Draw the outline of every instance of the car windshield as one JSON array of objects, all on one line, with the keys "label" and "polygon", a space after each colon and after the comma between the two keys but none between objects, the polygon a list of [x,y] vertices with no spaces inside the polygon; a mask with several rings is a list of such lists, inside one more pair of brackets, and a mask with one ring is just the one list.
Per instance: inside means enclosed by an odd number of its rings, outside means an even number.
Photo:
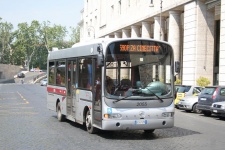
[{"label": "car windshield", "polygon": [[181,86],[179,87],[177,92],[180,93],[184,93],[189,91],[191,87],[192,86]]},{"label": "car windshield", "polygon": [[146,45],[150,46],[155,43],[147,41],[122,41],[124,42],[113,43],[108,47],[106,57],[106,76],[105,81],[106,91],[106,95],[117,96],[123,97],[136,98],[152,96],[172,96],[172,94],[170,93],[172,85],[171,82],[171,54],[170,52],[171,48],[166,45],[161,45],[158,43],[160,48],[165,51],[158,53],[146,52],[142,52],[133,50],[132,52],[125,48],[138,45]]},{"label": "car windshield", "polygon": [[205,87],[201,93],[203,94],[212,95],[213,95],[214,91],[215,91],[216,87],[206,87],[206,89]]}]

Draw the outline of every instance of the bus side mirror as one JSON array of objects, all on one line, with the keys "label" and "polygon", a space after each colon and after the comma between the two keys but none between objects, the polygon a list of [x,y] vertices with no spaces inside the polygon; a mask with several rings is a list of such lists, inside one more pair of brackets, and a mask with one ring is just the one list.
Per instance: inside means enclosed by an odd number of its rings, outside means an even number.
[{"label": "bus side mirror", "polygon": [[175,72],[180,73],[180,62],[179,61],[175,61]]},{"label": "bus side mirror", "polygon": [[98,45],[97,50],[99,54],[98,53],[97,60],[97,65],[100,67],[104,66],[104,59],[103,50],[100,45]]},{"label": "bus side mirror", "polygon": [[101,67],[104,66],[104,59],[103,55],[98,55],[97,58],[97,66]]}]

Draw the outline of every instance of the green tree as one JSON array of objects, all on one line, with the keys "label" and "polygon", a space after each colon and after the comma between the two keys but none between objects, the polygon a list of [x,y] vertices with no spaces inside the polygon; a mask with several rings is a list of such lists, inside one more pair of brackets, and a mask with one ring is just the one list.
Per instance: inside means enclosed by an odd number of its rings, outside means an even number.
[{"label": "green tree", "polygon": [[0,17],[0,63],[9,64],[11,59],[12,51],[11,45],[10,45],[12,41],[13,37],[12,38],[12,33],[13,25],[11,23],[5,22],[1,22],[2,19]]},{"label": "green tree", "polygon": [[49,21],[47,22],[43,22],[41,31],[40,34],[41,32],[43,42],[45,46],[48,51],[51,51],[53,47],[56,47],[60,49],[65,48],[67,48],[71,46],[67,44],[69,43],[63,40],[65,39],[67,32],[66,27],[64,27],[60,25],[56,25],[54,24],[51,28],[51,25]]},{"label": "green tree", "polygon": [[173,83],[176,85],[180,85],[181,84],[181,80],[177,78],[175,82]]},{"label": "green tree", "polygon": [[24,62],[24,66],[26,66],[29,71],[29,65],[34,54],[37,49],[41,44],[40,35],[40,27],[41,27],[39,22],[35,20],[33,21],[32,21],[30,26],[25,22],[26,23],[22,23],[18,24],[18,31],[17,29],[15,33],[16,39],[14,43],[14,46],[18,52],[19,51],[22,55],[24,55],[25,56],[21,57],[21,61]]},{"label": "green tree", "polygon": [[71,37],[70,42],[73,44],[80,42],[80,28],[78,25],[76,28],[72,27],[70,27],[72,34],[71,32],[70,39]]},{"label": "green tree", "polygon": [[201,76],[196,80],[198,86],[204,87],[210,84],[210,83],[209,79]]},{"label": "green tree", "polygon": [[25,66],[29,69],[29,67],[33,66],[35,67],[46,68],[48,51],[51,51],[54,46],[60,49],[70,47],[74,44],[80,41],[80,27],[74,28],[70,27],[72,33],[70,36],[71,39],[67,41],[65,40],[68,33],[66,28],[60,25],[52,24],[48,21],[41,24],[38,21],[34,20],[29,24],[26,22],[18,24],[18,29],[12,32],[13,27],[12,24],[5,22],[1,22],[2,19],[0,17],[0,63],[10,63]]}]

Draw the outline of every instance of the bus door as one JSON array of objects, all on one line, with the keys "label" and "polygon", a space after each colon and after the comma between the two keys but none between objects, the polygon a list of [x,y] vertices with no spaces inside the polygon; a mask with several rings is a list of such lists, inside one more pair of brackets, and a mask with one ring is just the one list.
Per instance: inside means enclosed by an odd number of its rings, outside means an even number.
[{"label": "bus door", "polygon": [[75,100],[74,100],[76,97],[75,87],[76,79],[76,61],[74,60],[69,60],[67,63],[67,115],[71,115],[71,116],[75,117]]},{"label": "bus door", "polygon": [[97,64],[97,59],[93,59],[93,64],[92,68],[93,72],[93,80],[94,78],[93,83],[94,81],[93,86],[94,88],[92,90],[93,96],[92,103],[93,107],[92,112],[93,124],[98,125],[96,126],[102,127],[102,82],[101,84],[102,80],[102,67],[98,67]]}]

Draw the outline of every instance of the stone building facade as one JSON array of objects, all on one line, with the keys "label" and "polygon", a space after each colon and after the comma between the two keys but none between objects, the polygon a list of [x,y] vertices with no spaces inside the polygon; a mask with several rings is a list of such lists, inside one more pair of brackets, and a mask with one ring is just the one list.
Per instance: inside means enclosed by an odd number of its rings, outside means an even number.
[{"label": "stone building facade", "polygon": [[80,40],[83,41],[95,38],[120,38],[139,37],[150,38],[167,41],[173,46],[175,57],[175,61],[181,61],[181,71],[178,75],[181,79],[183,85],[195,85],[197,79],[201,76],[208,78],[212,85],[225,85],[225,0],[143,0],[84,0],[84,8],[81,12],[81,20],[79,24],[81,31]]}]

